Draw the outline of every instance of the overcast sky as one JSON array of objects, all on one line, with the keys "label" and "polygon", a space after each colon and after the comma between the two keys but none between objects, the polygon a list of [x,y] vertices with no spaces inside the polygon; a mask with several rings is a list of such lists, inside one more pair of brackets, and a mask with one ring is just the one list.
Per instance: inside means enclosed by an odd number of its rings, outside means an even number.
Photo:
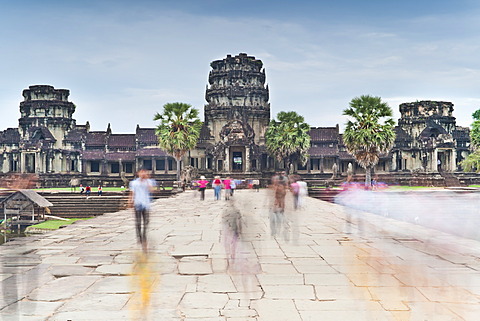
[{"label": "overcast sky", "polygon": [[18,126],[19,106],[22,91],[30,85],[45,84],[70,90],[70,99],[78,106],[74,115],[78,125],[90,121],[92,130],[105,130],[109,122],[114,133],[133,133],[137,124],[143,127],[154,127],[153,116],[165,103],[177,101],[189,103],[203,111],[210,62],[243,52],[262,60],[266,69],[273,117],[277,112],[293,110],[303,115],[311,126],[343,126],[346,120],[342,113],[352,98],[365,94],[382,97],[393,109],[397,121],[399,103],[420,100],[441,100],[453,102],[458,125],[467,126],[472,122],[471,113],[480,107],[480,2],[475,0],[437,1],[388,0],[284,1],[219,0],[127,1],[0,1],[0,130]]}]

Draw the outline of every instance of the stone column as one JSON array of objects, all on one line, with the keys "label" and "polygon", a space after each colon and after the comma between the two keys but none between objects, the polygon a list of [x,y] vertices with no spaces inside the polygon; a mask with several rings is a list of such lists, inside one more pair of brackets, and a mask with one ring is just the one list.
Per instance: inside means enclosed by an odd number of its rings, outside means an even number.
[{"label": "stone column", "polygon": [[455,172],[456,170],[456,150],[453,150],[453,149],[449,152],[450,160],[450,170],[451,172]]},{"label": "stone column", "polygon": [[322,155],[320,159],[320,162],[319,167],[320,173],[324,173],[324,156]]},{"label": "stone column", "polygon": [[78,161],[77,170],[83,174],[87,173],[86,172],[86,162],[84,162],[82,158],[77,156]]},{"label": "stone column", "polygon": [[311,171],[311,159],[309,156],[307,160],[307,166],[306,164],[307,168],[307,173],[309,173],[310,175]]},{"label": "stone column", "polygon": [[154,157],[151,158],[152,168],[152,173],[155,173],[156,171],[156,161]]},{"label": "stone column", "polygon": [[25,166],[26,160],[25,153],[21,152],[20,155],[20,171],[21,173],[25,173],[26,169]]},{"label": "stone column", "polygon": [[53,173],[54,172],[53,163],[54,163],[53,160],[53,155],[49,155],[47,156],[48,166],[48,171],[49,173]]},{"label": "stone column", "polygon": [[250,152],[250,147],[246,146],[248,147],[245,147],[245,172],[250,172],[251,170]]},{"label": "stone column", "polygon": [[108,163],[107,163],[106,159],[102,159],[104,160],[100,160],[100,172],[102,175],[106,175],[109,174],[108,168],[107,167]]},{"label": "stone column", "polygon": [[164,173],[167,174],[168,174],[169,168],[169,161],[167,156],[164,156]]},{"label": "stone column", "polygon": [[140,166],[142,159],[140,158],[136,158],[135,161],[135,168],[134,173],[135,173],[140,169],[141,165]]},{"label": "stone column", "polygon": [[225,150],[224,168],[224,171],[228,172],[232,171],[230,169],[230,151],[229,147],[226,147]]},{"label": "stone column", "polygon": [[68,173],[72,172],[71,171],[71,156],[69,155],[65,157],[66,171]]},{"label": "stone column", "polygon": [[35,155],[35,173],[37,173],[37,174],[42,172],[42,159],[40,155],[40,152],[36,152]]},{"label": "stone column", "polygon": [[438,172],[438,166],[437,162],[438,158],[438,150],[436,149],[435,148],[432,152],[432,154],[430,166],[433,172]]}]

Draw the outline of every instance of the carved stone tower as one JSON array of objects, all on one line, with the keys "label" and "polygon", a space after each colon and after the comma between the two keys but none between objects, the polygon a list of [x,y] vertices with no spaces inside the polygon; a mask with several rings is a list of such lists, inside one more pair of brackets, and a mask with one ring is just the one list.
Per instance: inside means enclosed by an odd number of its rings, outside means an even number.
[{"label": "carved stone tower", "polygon": [[19,129],[21,134],[24,139],[29,140],[33,138],[29,136],[38,135],[40,129],[47,128],[56,140],[55,148],[61,148],[65,133],[75,127],[75,121],[72,117],[75,110],[75,105],[68,101],[69,90],[65,89],[56,89],[52,86],[46,85],[31,86],[23,91],[24,101],[20,103],[20,109],[21,117],[19,120]]},{"label": "carved stone tower", "polygon": [[262,163],[266,163],[265,144],[265,134],[270,118],[269,90],[265,83],[266,76],[262,61],[241,52],[238,56],[227,55],[225,59],[213,61],[211,65],[212,69],[209,75],[209,85],[206,90],[206,99],[208,103],[205,107],[205,125],[209,131],[211,148],[207,150],[207,157],[209,153],[213,158],[213,166],[215,171],[236,172],[249,172],[261,169]]}]

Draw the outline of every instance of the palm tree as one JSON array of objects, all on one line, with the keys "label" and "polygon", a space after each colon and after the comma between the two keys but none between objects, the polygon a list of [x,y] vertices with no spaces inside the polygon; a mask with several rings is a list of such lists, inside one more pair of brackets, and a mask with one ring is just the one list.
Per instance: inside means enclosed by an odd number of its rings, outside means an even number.
[{"label": "palm tree", "polygon": [[310,146],[310,137],[308,133],[310,129],[310,126],[304,122],[304,117],[292,111],[290,112],[280,112],[277,114],[278,122],[274,119],[271,120],[265,135],[266,139],[266,145],[268,152],[280,162],[287,162],[287,167],[289,171],[291,166],[295,161],[299,161],[304,165],[306,163]]},{"label": "palm tree", "polygon": [[154,117],[154,120],[160,120],[160,124],[157,126],[156,131],[160,147],[165,150],[177,160],[177,181],[180,181],[181,160],[185,153],[195,147],[200,134],[202,123],[198,117],[199,111],[191,106],[190,104],[176,102],[174,103],[168,103],[163,106],[163,113],[161,114],[157,112]]},{"label": "palm tree", "polygon": [[461,164],[465,172],[472,172],[470,171],[480,172],[480,109],[475,111],[472,115],[474,121],[471,126],[470,135],[470,146],[472,153],[467,156],[460,164]]},{"label": "palm tree", "polygon": [[[381,97],[375,97],[368,95],[361,95],[363,96],[353,98],[349,104],[351,106],[344,110],[342,114],[352,118],[347,122],[343,138],[344,142],[348,152],[352,154],[360,166],[366,170],[365,186],[371,186],[371,174],[372,170],[379,160],[380,154],[388,152],[393,146],[395,140],[394,121],[392,118],[393,112],[386,102],[382,102]],[[388,118],[382,122],[384,117]]]}]

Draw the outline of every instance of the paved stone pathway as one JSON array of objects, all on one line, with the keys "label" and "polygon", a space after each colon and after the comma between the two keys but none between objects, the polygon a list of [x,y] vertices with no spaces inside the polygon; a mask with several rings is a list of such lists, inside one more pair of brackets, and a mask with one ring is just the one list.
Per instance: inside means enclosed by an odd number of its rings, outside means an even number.
[{"label": "paved stone pathway", "polygon": [[271,236],[268,217],[270,205],[268,191],[238,190],[231,201],[213,201],[213,194],[209,189],[202,203],[192,190],[171,198],[156,201],[151,217],[149,251],[147,257],[141,253],[135,241],[133,214],[127,210],[85,221],[45,235],[19,239],[0,246],[0,320],[162,320],[243,321],[262,320],[283,321],[336,320],[480,320],[480,243],[418,226],[366,213],[347,211],[344,207],[308,198],[304,209],[296,212],[287,206],[287,229],[279,230],[276,237]]}]

